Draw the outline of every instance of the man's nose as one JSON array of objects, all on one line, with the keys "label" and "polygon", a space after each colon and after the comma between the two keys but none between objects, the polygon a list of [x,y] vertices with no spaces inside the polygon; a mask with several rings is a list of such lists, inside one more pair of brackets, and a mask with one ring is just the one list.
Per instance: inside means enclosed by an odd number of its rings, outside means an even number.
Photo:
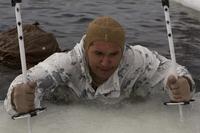
[{"label": "man's nose", "polygon": [[111,65],[111,60],[108,58],[110,57],[104,56],[101,61],[101,65],[106,67]]}]

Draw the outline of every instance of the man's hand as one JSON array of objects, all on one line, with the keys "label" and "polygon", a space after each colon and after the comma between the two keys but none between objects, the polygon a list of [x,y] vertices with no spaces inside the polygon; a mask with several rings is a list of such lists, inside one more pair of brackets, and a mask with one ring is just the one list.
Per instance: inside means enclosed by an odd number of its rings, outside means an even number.
[{"label": "man's hand", "polygon": [[25,85],[24,83],[16,85],[13,89],[12,95],[11,97],[12,103],[15,107],[15,110],[19,113],[26,113],[35,109],[34,106],[35,93],[36,83],[34,82],[27,82]]},{"label": "man's hand", "polygon": [[189,101],[191,97],[190,88],[190,86],[186,78],[184,77],[180,77],[176,78],[175,76],[171,75],[168,77],[167,84],[168,88],[170,89],[171,93],[170,97],[172,101],[178,102],[185,101]]}]

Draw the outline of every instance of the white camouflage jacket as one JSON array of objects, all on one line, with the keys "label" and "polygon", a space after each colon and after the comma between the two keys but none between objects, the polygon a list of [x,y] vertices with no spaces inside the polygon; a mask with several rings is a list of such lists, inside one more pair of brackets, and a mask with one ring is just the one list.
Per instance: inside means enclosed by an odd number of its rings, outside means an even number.
[{"label": "white camouflage jacket", "polygon": [[[52,55],[44,61],[35,66],[28,71],[28,80],[35,81],[37,82],[37,88],[35,94],[36,95],[35,102],[35,107],[40,107],[43,99],[49,100],[55,102],[69,102],[75,100],[95,100],[103,102],[112,103],[118,102],[131,96],[145,96],[149,94],[154,88],[162,90],[165,86],[165,80],[169,72],[169,69],[171,65],[171,61],[160,55],[155,52],[153,52],[144,47],[138,45],[134,46],[126,45],[124,50],[123,57],[118,68],[109,79],[95,90],[91,87],[92,79],[89,73],[87,64],[85,60],[85,55],[83,47],[84,36],[81,41],[70,51],[66,53],[56,53]],[[11,103],[11,93],[15,85],[22,83],[22,75],[19,75],[11,84],[8,91],[7,96],[4,103],[6,110],[12,115],[16,113]],[[194,88],[194,83],[189,73],[183,66],[177,65],[177,71],[178,75],[182,76],[182,75],[186,76],[191,80]]]}]

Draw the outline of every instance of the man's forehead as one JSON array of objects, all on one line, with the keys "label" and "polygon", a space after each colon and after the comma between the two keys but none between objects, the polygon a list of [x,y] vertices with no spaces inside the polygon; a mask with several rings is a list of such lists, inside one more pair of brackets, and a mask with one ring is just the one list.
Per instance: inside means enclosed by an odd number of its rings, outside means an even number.
[{"label": "man's forehead", "polygon": [[93,44],[98,45],[118,45],[116,44],[111,42],[103,41],[94,41]]},{"label": "man's forehead", "polygon": [[109,42],[101,41],[96,41],[92,43],[94,44],[90,45],[94,48],[99,49],[114,49],[112,50],[116,49],[115,50],[121,49],[119,45]]}]

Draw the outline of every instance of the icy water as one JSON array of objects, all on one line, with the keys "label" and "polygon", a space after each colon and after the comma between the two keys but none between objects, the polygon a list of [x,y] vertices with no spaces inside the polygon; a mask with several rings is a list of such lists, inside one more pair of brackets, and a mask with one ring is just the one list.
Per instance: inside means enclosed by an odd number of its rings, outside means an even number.
[{"label": "icy water", "polygon": [[[24,23],[31,23],[38,21],[44,30],[54,33],[62,49],[71,49],[80,40],[86,29],[87,24],[93,19],[98,16],[107,15],[114,17],[125,27],[127,35],[127,43],[132,44],[140,44],[154,50],[165,56],[169,57],[169,51],[164,20],[164,15],[160,0],[100,0],[102,1],[94,0],[66,0],[23,0],[22,11],[22,18]],[[199,101],[184,107],[185,122],[180,123],[178,115],[177,107],[169,107],[163,106],[162,99],[148,99],[149,101],[124,105],[118,108],[106,108],[87,105],[71,105],[61,106],[49,104],[48,111],[32,119],[33,133],[93,133],[141,133],[147,132],[154,133],[200,133],[199,127],[200,119]],[[177,60],[178,63],[187,67],[192,74],[196,82],[197,90],[200,86],[200,73],[199,69],[200,63],[200,12],[187,8],[172,2],[170,8]],[[27,133],[26,120],[22,120],[12,121],[3,109],[2,103],[0,103],[0,132],[5,133]],[[9,2],[11,1],[0,0],[0,32],[15,26],[15,18],[14,11]],[[0,65],[0,100],[4,99],[9,85],[13,78],[20,73],[20,70],[14,70]]]}]

